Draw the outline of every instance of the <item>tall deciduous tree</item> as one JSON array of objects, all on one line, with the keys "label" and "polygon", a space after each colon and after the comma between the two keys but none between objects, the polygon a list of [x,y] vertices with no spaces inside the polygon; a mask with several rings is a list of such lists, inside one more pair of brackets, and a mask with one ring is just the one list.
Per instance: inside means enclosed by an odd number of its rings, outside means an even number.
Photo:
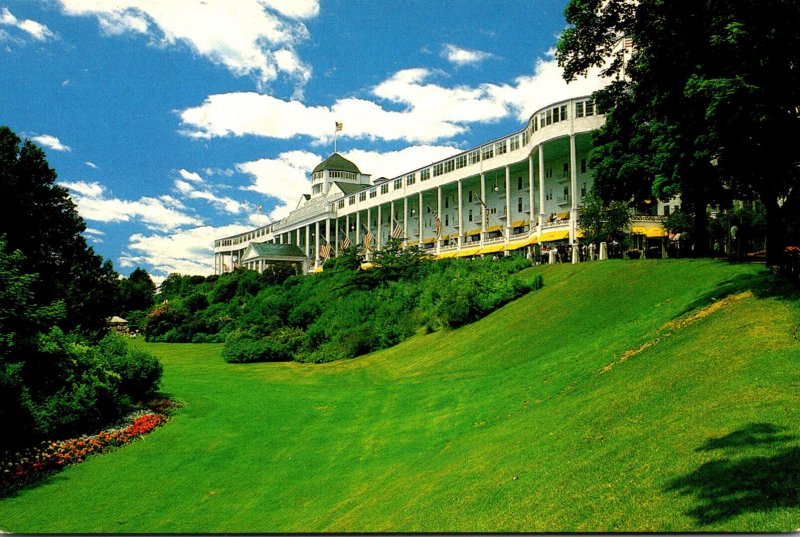
[{"label": "tall deciduous tree", "polygon": [[19,250],[24,254],[26,266],[24,272],[39,274],[31,289],[38,303],[49,303],[62,300],[67,311],[59,326],[67,331],[80,327],[87,332],[95,332],[103,328],[106,319],[115,307],[117,274],[110,263],[94,253],[82,236],[85,226],[65,188],[55,184],[56,172],[49,166],[41,149],[28,141],[22,142],[8,127],[0,127],[0,234],[5,235],[9,252]]},{"label": "tall deciduous tree", "polygon": [[[696,253],[703,253],[707,246],[706,206],[711,205],[727,206],[733,196],[758,196],[768,211],[768,253],[773,262],[783,251],[783,217],[798,195],[798,166],[800,151],[787,134],[799,128],[800,3],[788,0],[571,0],[565,12],[569,26],[559,42],[557,56],[569,81],[595,66],[606,65],[605,75],[618,80],[595,95],[608,114],[606,124],[599,132],[592,164],[597,170],[598,193],[606,199],[631,199],[649,194],[664,198],[680,193],[684,209],[694,215],[693,235]],[[621,36],[632,37],[635,49],[626,65],[622,50],[613,48]]]}]

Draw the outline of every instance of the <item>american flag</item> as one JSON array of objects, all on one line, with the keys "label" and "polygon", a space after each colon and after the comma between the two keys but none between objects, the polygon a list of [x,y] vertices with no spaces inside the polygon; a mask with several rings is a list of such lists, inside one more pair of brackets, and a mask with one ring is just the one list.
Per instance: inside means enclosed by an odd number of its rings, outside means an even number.
[{"label": "american flag", "polygon": [[442,224],[441,220],[438,215],[438,213],[434,213],[435,224],[435,228],[436,236],[437,238],[441,236],[441,232]]},{"label": "american flag", "polygon": [[326,260],[330,257],[330,253],[331,249],[329,244],[325,240],[321,246],[320,245],[320,250],[319,254],[321,259]]},{"label": "american flag", "polygon": [[347,235],[341,242],[341,248],[342,250],[346,250],[351,247],[352,243]]},{"label": "american flag", "polygon": [[371,245],[373,240],[374,240],[374,235],[370,232],[372,231],[368,231],[364,238],[364,247],[366,250],[370,250]]},{"label": "american flag", "polygon": [[223,264],[223,271],[225,272],[229,272],[229,270],[230,270],[228,265],[227,264]]},{"label": "american flag", "polygon": [[344,123],[336,121],[338,122],[335,122],[335,132],[337,132],[342,131],[343,127],[343,124]]},{"label": "american flag", "polygon": [[398,221],[392,231],[391,236],[394,239],[398,239],[402,237],[403,235],[403,228],[400,224]]}]

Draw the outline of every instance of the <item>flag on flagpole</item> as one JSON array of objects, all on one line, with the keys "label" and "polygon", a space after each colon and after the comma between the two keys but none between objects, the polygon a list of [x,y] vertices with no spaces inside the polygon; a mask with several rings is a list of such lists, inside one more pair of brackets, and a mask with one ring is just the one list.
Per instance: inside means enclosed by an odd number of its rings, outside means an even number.
[{"label": "flag on flagpole", "polygon": [[352,243],[347,235],[341,242],[341,248],[342,250],[346,250],[351,247]]},{"label": "flag on flagpole", "polygon": [[368,231],[364,238],[364,246],[365,250],[370,250],[374,236],[371,231]]},{"label": "flag on flagpole", "polygon": [[327,260],[330,256],[330,246],[327,242],[323,240],[323,244],[320,247],[320,251],[319,255],[322,260]]},{"label": "flag on flagpole", "polygon": [[439,238],[441,235],[442,224],[441,220],[438,215],[438,213],[434,213],[435,225],[436,238]]},{"label": "flag on flagpole", "polygon": [[343,124],[344,123],[336,121],[338,122],[335,122],[335,132],[339,132],[342,131],[343,127]]},{"label": "flag on flagpole", "polygon": [[398,239],[402,237],[403,235],[403,228],[398,221],[396,223],[392,231],[391,236],[394,239]]},{"label": "flag on flagpole", "polygon": [[225,272],[229,272],[229,270],[230,270],[228,265],[223,263],[223,271]]}]

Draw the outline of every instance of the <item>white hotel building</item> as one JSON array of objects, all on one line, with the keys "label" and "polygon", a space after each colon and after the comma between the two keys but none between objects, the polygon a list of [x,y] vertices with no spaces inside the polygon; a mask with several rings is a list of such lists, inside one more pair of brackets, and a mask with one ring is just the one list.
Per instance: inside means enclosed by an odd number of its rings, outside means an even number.
[{"label": "white hotel building", "polygon": [[[380,249],[399,225],[406,245],[417,244],[438,258],[492,255],[525,255],[531,245],[579,244],[582,236],[578,220],[578,210],[592,186],[592,173],[588,165],[593,131],[602,125],[604,119],[588,96],[555,102],[533,114],[523,129],[440,161],[407,172],[398,177],[373,179],[336,152],[312,171],[311,193],[303,196],[296,209],[285,218],[237,235],[214,240],[215,272],[221,273],[241,266],[261,271],[270,262],[302,259],[306,270],[318,269],[322,264],[319,247],[329,243],[332,257],[338,254],[345,237],[354,245],[363,247],[366,234],[373,235],[372,250]],[[670,204],[657,203],[651,216],[633,216],[631,230],[640,245],[667,236],[662,223]],[[441,229],[437,235],[436,214],[440,217]]]}]

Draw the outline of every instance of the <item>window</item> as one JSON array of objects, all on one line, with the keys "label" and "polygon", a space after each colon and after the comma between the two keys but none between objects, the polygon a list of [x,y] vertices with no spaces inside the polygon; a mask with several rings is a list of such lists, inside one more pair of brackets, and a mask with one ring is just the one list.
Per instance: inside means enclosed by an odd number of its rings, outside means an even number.
[{"label": "window", "polygon": [[483,150],[483,154],[482,157],[484,160],[493,158],[494,154],[493,150],[493,146],[489,145],[490,146],[484,146]]},{"label": "window", "polygon": [[426,213],[429,214],[431,213],[431,209],[430,205],[427,205],[427,208]]},{"label": "window", "polygon": [[519,199],[518,197],[517,212],[521,213],[523,210],[523,204],[522,206],[523,200],[521,197]]},{"label": "window", "polygon": [[440,163],[433,166],[433,176],[435,177],[443,174],[443,165],[444,164]]},{"label": "window", "polygon": [[352,205],[355,204],[355,195],[351,195],[348,200],[348,205]]},{"label": "window", "polygon": [[452,172],[455,168],[455,162],[454,160],[450,160],[444,163],[444,171],[445,173]]},{"label": "window", "polygon": [[445,226],[449,226],[449,215],[447,214],[445,214]]},{"label": "window", "polygon": [[359,201],[365,201],[366,199],[366,191],[363,191],[359,193]]},{"label": "window", "polygon": [[563,177],[565,178],[569,176],[569,165],[566,161],[564,164],[563,162]]},{"label": "window", "polygon": [[480,152],[479,150],[475,150],[470,152],[468,156],[469,162],[469,164],[474,164],[478,163],[481,159],[480,158]]},{"label": "window", "polygon": [[585,197],[587,192],[587,186],[585,182],[583,184],[582,182],[581,193],[581,197]]},{"label": "window", "polygon": [[594,105],[593,101],[586,101],[585,105],[586,115],[586,116],[590,116],[594,115],[595,111],[594,110]]},{"label": "window", "polygon": [[581,173],[586,173],[586,169],[587,169],[586,165],[587,163],[585,158],[584,157],[581,161],[580,168],[581,166]]},{"label": "window", "polygon": [[552,109],[552,114],[553,118],[552,122],[555,123],[560,121],[560,108],[556,107]]},{"label": "window", "polygon": [[575,103],[575,116],[576,118],[580,118],[584,117],[584,102],[580,101],[582,102],[579,102]]},{"label": "window", "polygon": [[377,190],[378,189],[374,188],[369,191],[369,197],[371,198],[375,198],[377,195]]},{"label": "window", "polygon": [[513,151],[519,149],[520,145],[520,143],[519,136],[515,136],[511,138],[510,139],[510,151]]},{"label": "window", "polygon": [[548,167],[546,168],[545,169],[545,178],[552,178],[553,174],[552,171],[552,167]]},{"label": "window", "polygon": [[416,180],[416,176],[415,173],[411,173],[406,176],[406,185],[409,186],[414,184]]},{"label": "window", "polygon": [[456,159],[456,168],[459,169],[465,167],[467,164],[467,155],[465,154],[461,154],[463,155],[459,155]]},{"label": "window", "polygon": [[568,187],[566,186],[564,186],[563,191],[563,195],[565,199],[568,197],[569,193]]},{"label": "window", "polygon": [[402,183],[402,179],[396,179],[395,181],[394,179],[393,188],[394,190],[398,190],[402,189],[403,184]]},{"label": "window", "polygon": [[420,179],[421,181],[425,181],[429,179],[430,177],[430,168],[427,168],[420,171]]},{"label": "window", "polygon": [[547,189],[545,199],[549,201],[550,201],[553,199],[552,194],[552,189]]},{"label": "window", "polygon": [[548,125],[552,124],[553,120],[552,115],[553,111],[552,109],[548,109],[545,114],[545,124]]},{"label": "window", "polygon": [[471,203],[473,202],[473,191],[469,190],[468,193],[468,202]]},{"label": "window", "polygon": [[445,208],[449,208],[449,196],[447,197],[445,197]]},{"label": "window", "polygon": [[669,205],[665,205],[663,211],[664,216],[670,216],[670,207]]},{"label": "window", "polygon": [[534,132],[538,131],[539,125],[539,118],[537,115],[533,120],[533,130]]},{"label": "window", "polygon": [[522,137],[522,143],[523,145],[527,145],[528,144],[530,139],[530,135],[528,131],[527,130],[523,132]]},{"label": "window", "polygon": [[388,192],[388,187],[389,187],[388,183],[385,183],[381,185],[381,194],[387,194]]},{"label": "window", "polygon": [[322,185],[321,184],[317,184],[312,186],[312,193],[315,194],[321,193],[322,189]]},{"label": "window", "polygon": [[507,145],[505,140],[498,142],[495,143],[495,153],[498,155],[505,154],[507,151]]},{"label": "window", "polygon": [[518,178],[517,186],[518,190],[522,190],[523,188],[523,179],[520,175]]},{"label": "window", "polygon": [[469,209],[468,214],[468,221],[471,222],[473,221],[473,210],[471,209]]},{"label": "window", "polygon": [[560,106],[560,117],[561,121],[564,121],[568,119],[567,116],[567,105],[564,105]]}]

